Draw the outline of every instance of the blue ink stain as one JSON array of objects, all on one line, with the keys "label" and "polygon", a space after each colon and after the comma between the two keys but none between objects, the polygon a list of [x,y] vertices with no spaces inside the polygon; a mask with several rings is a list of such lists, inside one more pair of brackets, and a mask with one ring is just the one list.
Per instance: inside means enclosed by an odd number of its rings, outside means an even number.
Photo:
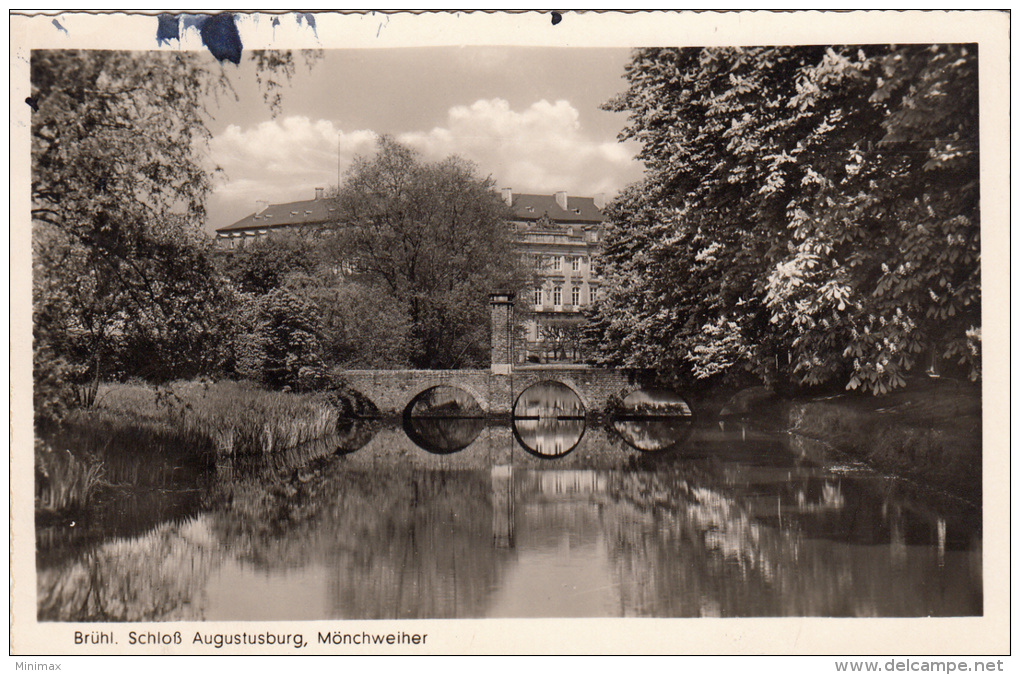
[{"label": "blue ink stain", "polygon": [[160,14],[158,17],[158,25],[156,38],[158,46],[164,43],[168,43],[172,40],[180,40],[179,21],[177,16],[170,14]]},{"label": "blue ink stain", "polygon": [[216,15],[198,14],[179,14],[179,26],[170,27],[174,20],[173,15],[166,14],[158,16],[160,20],[157,32],[157,43],[164,39],[179,38],[179,34],[193,28],[198,31],[204,44],[218,61],[226,60],[236,64],[240,63],[243,47],[233,14],[225,13]]},{"label": "blue ink stain", "polygon": [[59,30],[63,32],[64,32],[66,36],[69,32],[56,20],[58,19],[52,19],[52,24]]},{"label": "blue ink stain", "polygon": [[313,13],[305,13],[303,15],[298,13],[298,25],[300,26],[302,18],[303,17],[305,21],[312,30],[316,37],[318,39],[316,22]]},{"label": "blue ink stain", "polygon": [[558,25],[562,20],[562,16],[559,12],[553,11],[551,12],[552,18],[552,25]]},{"label": "blue ink stain", "polygon": [[182,32],[190,29],[194,29],[201,32],[201,28],[204,23],[209,17],[208,15],[200,14],[181,14],[180,18],[182,26]]},{"label": "blue ink stain", "polygon": [[[190,29],[195,29],[200,35],[203,43],[218,61],[226,60],[236,64],[240,63],[243,47],[234,14],[228,13],[212,15],[204,14],[188,14],[184,13],[177,15],[165,13],[159,15],[156,39],[159,46],[174,39],[180,40],[183,33]],[[296,18],[299,26],[306,22],[318,38],[314,13],[297,13]],[[282,24],[278,16],[273,16],[271,25],[274,30]],[[53,20],[54,25],[63,30],[57,21]],[[385,22],[389,22],[388,15]]]},{"label": "blue ink stain", "polygon": [[233,14],[225,13],[215,15],[208,18],[203,22],[200,31],[203,43],[218,61],[228,60],[236,65],[240,63],[243,47]]}]

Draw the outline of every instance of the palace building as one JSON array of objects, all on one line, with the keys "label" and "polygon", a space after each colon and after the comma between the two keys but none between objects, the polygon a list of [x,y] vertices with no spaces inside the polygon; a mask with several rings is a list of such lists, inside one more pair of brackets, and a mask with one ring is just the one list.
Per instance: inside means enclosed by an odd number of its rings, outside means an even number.
[{"label": "palace building", "polygon": [[[521,340],[515,352],[515,360],[538,362],[569,362],[581,360],[577,345],[577,331],[582,321],[582,310],[598,297],[601,282],[592,264],[602,237],[604,199],[601,195],[594,197],[575,197],[561,191],[550,195],[516,194],[509,188],[503,188],[501,196],[514,213],[512,226],[519,251],[535,269],[536,285],[515,302],[516,313],[521,320]],[[255,211],[237,222],[216,230],[216,244],[227,251],[243,247],[246,242],[268,237],[271,232],[297,229],[329,224],[334,218],[330,200],[324,196],[324,188],[315,188],[315,199],[283,204],[258,203]]]},{"label": "palace building", "polygon": [[315,190],[315,198],[311,200],[280,204],[271,204],[266,201],[258,201],[254,212],[234,223],[216,230],[216,243],[221,249],[232,250],[243,247],[246,242],[268,237],[270,232],[280,232],[293,229],[326,224],[333,220],[333,208],[329,199],[324,196],[325,189],[318,186]]},{"label": "palace building", "polygon": [[559,191],[553,195],[515,194],[507,187],[502,192],[503,199],[513,210],[515,218],[513,225],[518,248],[535,268],[538,284],[515,303],[518,315],[523,319],[523,343],[517,351],[518,360],[538,362],[577,361],[581,358],[577,344],[577,332],[582,320],[581,310],[597,298],[601,283],[593,264],[602,235],[604,201],[602,197],[575,197]]}]

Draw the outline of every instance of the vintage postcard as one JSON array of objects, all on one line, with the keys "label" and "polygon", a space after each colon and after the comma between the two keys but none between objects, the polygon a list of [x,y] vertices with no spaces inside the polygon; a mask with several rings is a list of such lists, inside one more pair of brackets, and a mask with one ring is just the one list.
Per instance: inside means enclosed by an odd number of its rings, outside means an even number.
[{"label": "vintage postcard", "polygon": [[743,654],[970,657],[1009,654],[1009,14],[1004,12],[538,12],[11,14],[11,655]]}]

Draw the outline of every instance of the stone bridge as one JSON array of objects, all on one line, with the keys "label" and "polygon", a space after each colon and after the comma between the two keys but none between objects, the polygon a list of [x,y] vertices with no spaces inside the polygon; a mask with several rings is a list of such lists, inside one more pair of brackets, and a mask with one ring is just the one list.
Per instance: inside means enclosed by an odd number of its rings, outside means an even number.
[{"label": "stone bridge", "polygon": [[346,370],[336,373],[354,389],[370,400],[382,415],[402,414],[418,394],[438,385],[456,387],[472,395],[487,416],[505,416],[511,413],[518,396],[529,387],[540,382],[549,381],[561,383],[575,392],[588,413],[599,413],[605,410],[607,401],[612,397],[623,397],[648,383],[648,378],[637,372],[612,369],[598,369],[574,365],[524,365],[515,363],[514,349],[513,296],[508,293],[495,293],[490,296],[491,314],[491,368],[482,370]]},{"label": "stone bridge", "polygon": [[550,381],[563,384],[576,393],[587,413],[599,413],[605,410],[607,401],[613,396],[621,398],[642,387],[646,379],[638,373],[622,370],[589,368],[581,366],[517,366],[509,373],[495,373],[490,370],[346,370],[338,373],[350,386],[371,401],[382,415],[401,415],[417,395],[433,387],[444,386],[456,387],[472,395],[487,416],[509,415],[518,396],[533,384]]}]

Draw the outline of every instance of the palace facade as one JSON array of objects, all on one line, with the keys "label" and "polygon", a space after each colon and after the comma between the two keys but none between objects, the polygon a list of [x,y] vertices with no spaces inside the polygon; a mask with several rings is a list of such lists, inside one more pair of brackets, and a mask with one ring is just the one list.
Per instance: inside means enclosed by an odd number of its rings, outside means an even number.
[{"label": "palace facade", "polygon": [[503,200],[512,208],[515,218],[513,225],[518,249],[534,267],[537,284],[515,303],[517,314],[522,320],[522,344],[516,356],[521,361],[542,362],[578,362],[581,358],[578,343],[578,331],[583,319],[581,312],[599,296],[601,281],[593,265],[603,234],[603,197],[576,197],[560,191],[552,195],[514,194],[510,188],[503,188]]}]

